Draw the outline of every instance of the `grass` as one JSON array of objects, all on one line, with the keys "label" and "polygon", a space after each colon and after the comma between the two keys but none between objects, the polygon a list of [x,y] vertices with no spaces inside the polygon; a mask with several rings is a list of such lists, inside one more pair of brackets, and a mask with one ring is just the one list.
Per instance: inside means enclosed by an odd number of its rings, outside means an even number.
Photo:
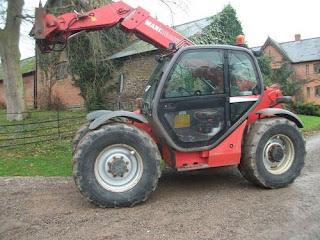
[{"label": "grass", "polygon": [[[60,122],[56,121],[58,112],[52,111],[32,111],[29,118],[21,122],[8,122],[4,111],[0,109],[0,146],[15,144],[21,144],[33,142],[37,143],[5,148],[0,148],[0,176],[69,176],[72,174],[71,165],[72,154],[71,153],[72,136],[81,125],[86,121],[85,116],[86,112],[82,111],[60,111],[59,116]],[[15,124],[26,124],[22,125],[12,126]],[[57,127],[58,123],[60,126],[59,131]],[[47,141],[51,139],[57,140]],[[26,139],[23,137],[29,137]],[[59,136],[64,138],[59,138]]]},{"label": "grass", "polygon": [[[71,147],[72,141],[70,137],[65,139],[61,139],[56,141],[40,142],[40,143],[14,147],[10,148],[0,148],[0,176],[72,176],[72,160]],[[320,117],[299,115],[305,126],[303,130],[305,132],[316,131],[320,131]],[[56,113],[54,112],[48,111],[43,113],[33,113],[30,119],[25,120],[24,123],[28,123],[43,120],[44,116],[49,119]],[[61,116],[70,118],[83,116],[85,113],[81,111],[74,112],[70,111],[68,112],[60,112]],[[5,115],[0,115],[0,125],[9,124],[5,119]],[[82,123],[80,122],[72,122],[74,128],[78,129]],[[83,123],[85,120],[83,117]],[[65,126],[67,129],[69,126]]]},{"label": "grass", "polygon": [[298,115],[301,120],[302,121],[304,125],[303,132],[318,131],[320,131],[320,117],[315,116],[299,115]]},{"label": "grass", "polygon": [[71,139],[64,139],[57,141],[50,141],[42,143],[37,144],[33,144],[11,148],[0,149],[0,176],[71,176],[72,172],[71,162],[72,158],[71,149]]},{"label": "grass", "polygon": [[6,120],[6,110],[2,109],[0,109],[0,125],[5,125],[22,124],[26,124],[35,122],[46,121],[57,119],[58,115],[58,113],[61,119],[66,118],[71,118],[84,116],[87,113],[81,110],[67,111],[68,110],[63,111],[59,111],[59,113],[57,111],[44,111],[30,110],[29,116],[26,120],[19,122],[16,121],[10,122]]}]

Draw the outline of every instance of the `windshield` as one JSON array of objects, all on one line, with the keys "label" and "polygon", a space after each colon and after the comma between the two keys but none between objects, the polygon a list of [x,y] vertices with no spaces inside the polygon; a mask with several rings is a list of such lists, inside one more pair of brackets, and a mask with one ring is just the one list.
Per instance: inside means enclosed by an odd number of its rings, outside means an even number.
[{"label": "windshield", "polygon": [[152,106],[153,102],[155,93],[159,82],[163,72],[164,67],[165,67],[167,62],[170,62],[167,60],[162,60],[157,66],[151,76],[144,90],[144,93],[142,99],[143,99],[142,110],[146,111],[149,115],[152,108]]}]

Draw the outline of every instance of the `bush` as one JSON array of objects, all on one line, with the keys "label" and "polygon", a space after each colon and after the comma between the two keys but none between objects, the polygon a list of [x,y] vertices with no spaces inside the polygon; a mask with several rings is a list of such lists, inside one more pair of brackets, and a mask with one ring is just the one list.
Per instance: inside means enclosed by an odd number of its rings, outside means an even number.
[{"label": "bush", "polygon": [[317,105],[313,103],[312,103],[294,102],[291,107],[292,109],[295,113],[305,115],[320,116],[320,105]]}]

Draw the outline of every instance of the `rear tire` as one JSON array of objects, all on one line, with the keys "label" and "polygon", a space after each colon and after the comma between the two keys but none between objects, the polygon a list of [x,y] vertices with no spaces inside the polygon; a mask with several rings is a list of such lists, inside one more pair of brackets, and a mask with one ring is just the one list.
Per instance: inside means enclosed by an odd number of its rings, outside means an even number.
[{"label": "rear tire", "polygon": [[74,157],[73,173],[76,184],[84,196],[90,201],[102,207],[130,207],[142,201],[145,201],[150,193],[155,190],[161,173],[160,166],[161,157],[156,144],[149,135],[135,126],[126,124],[115,123],[106,125],[85,135],[77,147]]},{"label": "rear tire", "polygon": [[283,118],[266,118],[255,121],[248,127],[247,132],[244,137],[244,141],[240,163],[238,167],[243,176],[252,183],[261,187],[268,188],[277,188],[284,187],[293,182],[300,173],[304,165],[304,161],[306,153],[305,141],[298,127],[292,122]]}]

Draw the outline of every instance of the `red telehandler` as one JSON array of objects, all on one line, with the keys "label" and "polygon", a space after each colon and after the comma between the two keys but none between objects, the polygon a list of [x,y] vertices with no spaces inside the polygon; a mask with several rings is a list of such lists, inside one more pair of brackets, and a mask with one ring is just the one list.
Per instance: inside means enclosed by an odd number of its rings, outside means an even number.
[{"label": "red telehandler", "polygon": [[[42,7],[37,8],[34,35],[38,45],[43,52],[51,52],[56,44],[66,44],[68,37],[83,31],[92,31],[115,26],[126,32],[133,33],[145,41],[171,53],[155,57],[158,63],[145,88],[143,96],[137,100],[138,110],[134,112],[101,110],[92,112],[87,115],[88,122],[79,129],[73,141],[73,171],[75,182],[83,195],[90,201],[102,207],[121,207],[132,206],[147,199],[148,195],[155,189],[161,174],[160,163],[162,159],[169,166],[179,171],[185,171],[231,165],[237,165],[243,176],[252,183],[265,188],[280,188],[292,183],[303,167],[306,152],[304,139],[299,129],[303,127],[302,123],[296,115],[282,108],[280,104],[291,102],[291,97],[282,96],[280,89],[264,86],[260,70],[253,53],[242,46],[212,45],[196,45],[169,27],[152,18],[147,11],[139,7],[135,9],[120,1],[86,12],[67,13],[57,17],[46,13]],[[241,45],[245,39],[239,37]]]}]

